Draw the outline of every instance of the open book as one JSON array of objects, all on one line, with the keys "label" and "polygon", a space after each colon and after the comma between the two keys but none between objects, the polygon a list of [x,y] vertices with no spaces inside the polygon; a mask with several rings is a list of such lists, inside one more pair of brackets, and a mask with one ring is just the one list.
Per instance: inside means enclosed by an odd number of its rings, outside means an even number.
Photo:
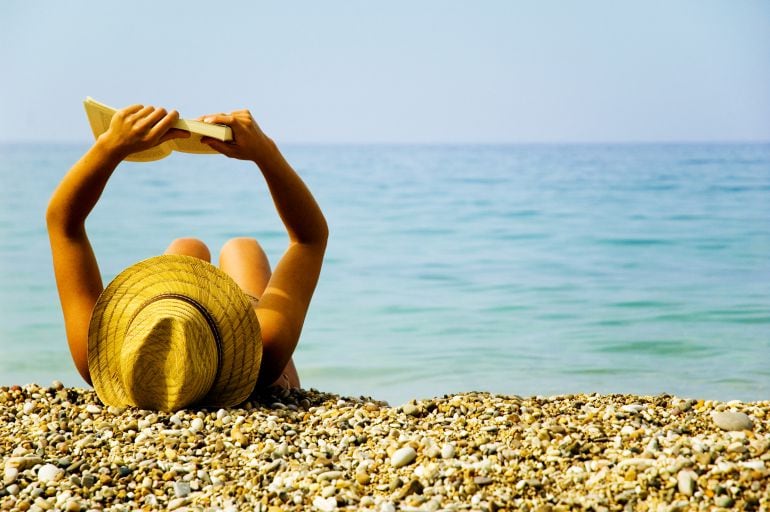
[{"label": "open book", "polygon": [[[137,162],[153,161],[166,157],[173,151],[177,151],[189,153],[218,153],[200,141],[202,136],[212,137],[222,141],[232,140],[232,132],[229,126],[218,124],[205,123],[200,121],[179,119],[172,127],[191,132],[191,136],[187,138],[170,140],[150,149],[130,154],[125,160]],[[109,128],[110,121],[117,110],[88,97],[84,100],[84,105],[92,131],[96,139]]]}]

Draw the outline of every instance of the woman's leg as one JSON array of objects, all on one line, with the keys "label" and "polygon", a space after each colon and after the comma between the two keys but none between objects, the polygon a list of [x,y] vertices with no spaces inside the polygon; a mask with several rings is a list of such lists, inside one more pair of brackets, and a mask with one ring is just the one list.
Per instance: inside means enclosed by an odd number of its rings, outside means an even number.
[{"label": "woman's leg", "polygon": [[173,241],[163,254],[169,254],[184,255],[196,257],[205,261],[210,262],[211,260],[210,252],[207,246],[200,240],[193,238],[178,238]]},{"label": "woman's leg", "polygon": [[[231,276],[246,293],[258,299],[261,297],[271,277],[271,267],[266,255],[257,241],[252,238],[233,238],[226,242],[221,250],[219,258],[219,265],[222,270]],[[300,383],[297,371],[292,359],[290,359],[281,376],[272,385],[290,388],[300,388]]]}]

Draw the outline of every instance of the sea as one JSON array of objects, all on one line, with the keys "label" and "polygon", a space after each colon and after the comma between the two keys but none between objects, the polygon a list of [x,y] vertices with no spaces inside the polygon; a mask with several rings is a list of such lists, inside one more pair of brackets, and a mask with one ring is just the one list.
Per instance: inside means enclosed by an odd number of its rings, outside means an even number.
[{"label": "sea", "polygon": [[[717,400],[770,400],[770,143],[744,144],[426,145],[285,145],[281,150],[315,195],[329,222],[330,237],[324,265],[295,356],[303,387],[350,396],[366,396],[396,404],[470,390],[520,396],[586,393],[663,394]],[[216,155],[175,154],[158,162],[120,164],[86,225],[106,283],[130,263],[161,253],[174,237],[200,237],[215,255],[231,236],[257,237],[275,265],[288,244],[285,232],[257,166]],[[85,387],[70,358],[52,270],[43,212],[54,187],[88,147],[84,144],[0,144],[0,385],[61,382],[69,386]]]}]

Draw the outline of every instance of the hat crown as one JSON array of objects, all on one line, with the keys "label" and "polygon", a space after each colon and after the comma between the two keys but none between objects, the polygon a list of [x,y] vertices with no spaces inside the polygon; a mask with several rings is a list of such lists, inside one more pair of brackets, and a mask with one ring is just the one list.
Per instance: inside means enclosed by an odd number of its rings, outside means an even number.
[{"label": "hat crown", "polygon": [[217,375],[218,357],[216,336],[200,310],[188,301],[173,297],[168,297],[153,301],[139,310],[129,324],[120,354],[120,375],[127,393],[134,405],[143,409],[178,410],[198,401],[209,391]]}]

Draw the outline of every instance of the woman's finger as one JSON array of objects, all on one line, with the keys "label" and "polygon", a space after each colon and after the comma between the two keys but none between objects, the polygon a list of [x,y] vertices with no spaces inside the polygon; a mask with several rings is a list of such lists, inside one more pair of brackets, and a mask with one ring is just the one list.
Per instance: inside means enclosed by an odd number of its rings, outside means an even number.
[{"label": "woman's finger", "polygon": [[231,156],[232,152],[232,148],[230,144],[208,137],[202,137],[201,141],[216,151],[223,154],[227,156]]},{"label": "woman's finger", "polygon": [[136,111],[131,114],[126,115],[126,119],[134,122],[141,119],[145,117],[156,109],[152,106],[145,106],[140,109]]},{"label": "woman's finger", "polygon": [[[162,117],[157,121],[153,123],[153,125],[148,134],[150,139],[158,138],[159,139],[168,132],[179,117],[178,113],[175,109],[166,114],[164,109],[159,109],[158,112],[162,112]],[[156,111],[155,115],[157,115]]]},{"label": "woman's finger", "polygon": [[130,115],[135,113],[139,111],[143,108],[144,108],[144,105],[140,104],[136,104],[123,108],[121,112],[125,115]]},{"label": "woman's finger", "polygon": [[207,123],[223,124],[230,125],[233,121],[233,116],[224,114],[216,114],[212,115],[204,116],[203,121]]},{"label": "woman's finger", "polygon": [[191,137],[191,133],[185,130],[171,128],[162,136],[159,143],[167,142],[166,141],[174,139],[187,138]]}]

